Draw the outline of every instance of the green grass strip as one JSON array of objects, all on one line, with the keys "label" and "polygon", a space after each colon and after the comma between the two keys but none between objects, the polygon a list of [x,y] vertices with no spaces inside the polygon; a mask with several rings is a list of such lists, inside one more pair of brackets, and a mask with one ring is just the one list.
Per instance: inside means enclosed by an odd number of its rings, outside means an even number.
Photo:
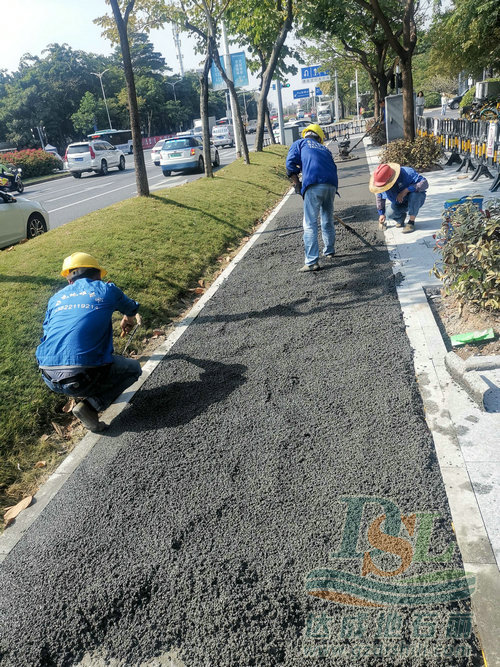
[{"label": "green grass strip", "polygon": [[114,282],[131,297],[139,301],[145,324],[149,329],[163,325],[176,314],[175,307],[181,297],[226,254],[228,246],[234,247],[281,198],[289,186],[284,166],[286,147],[273,146],[260,153],[252,153],[250,166],[238,160],[218,172],[213,180],[203,178],[184,185],[153,193],[149,198],[132,198],[80,218],[29,242],[0,253],[0,436],[0,506],[10,504],[17,494],[12,486],[7,498],[7,488],[19,480],[20,470],[27,470],[40,458],[54,459],[54,453],[41,445],[40,437],[51,421],[60,422],[63,400],[49,391],[40,379],[34,355],[42,332],[42,324],[48,299],[66,283],[59,274],[64,257],[78,250],[94,254],[109,273],[106,279]]}]

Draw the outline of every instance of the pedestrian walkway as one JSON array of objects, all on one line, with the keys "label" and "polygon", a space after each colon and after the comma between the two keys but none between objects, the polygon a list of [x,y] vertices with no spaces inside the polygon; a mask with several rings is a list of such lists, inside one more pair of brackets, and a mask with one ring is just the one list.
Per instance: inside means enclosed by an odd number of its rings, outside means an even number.
[{"label": "pedestrian walkway", "polygon": [[[425,174],[429,182],[428,198],[417,220],[416,232],[405,236],[390,223],[385,233],[388,250],[393,261],[394,271],[402,277],[397,289],[411,344],[415,351],[415,366],[429,426],[433,434],[462,553],[467,571],[481,572],[484,585],[481,609],[477,611],[491,621],[493,612],[496,620],[491,629],[497,634],[500,621],[497,602],[500,597],[500,520],[498,512],[500,501],[500,357],[495,369],[482,371],[481,375],[492,388],[487,398],[491,412],[486,412],[459,386],[453,381],[444,363],[447,350],[428,304],[425,289],[442,286],[430,271],[440,255],[435,252],[434,234],[440,229],[444,200],[475,194],[483,196],[485,204],[490,200],[499,198],[498,193],[490,193],[491,180],[485,178],[473,183],[457,170],[456,165]],[[365,146],[369,163],[373,170],[378,163],[379,148],[372,147],[367,139]],[[498,642],[492,636],[491,643],[497,646],[495,658],[500,665]]]},{"label": "pedestrian walkway", "polygon": [[[291,195],[203,308],[174,344],[106,434],[91,441],[90,452],[0,565],[0,661],[17,667],[53,664],[212,666],[302,666],[317,657],[328,658],[322,664],[458,666],[482,664],[482,627],[472,623],[469,595],[443,478],[415,375],[413,354],[396,290],[397,278],[377,224],[363,149],[356,160],[339,164],[340,197],[335,211],[354,231],[337,226],[336,258],[322,261],[321,272],[297,274],[303,263],[301,197]],[[471,586],[482,587],[481,573]]]}]

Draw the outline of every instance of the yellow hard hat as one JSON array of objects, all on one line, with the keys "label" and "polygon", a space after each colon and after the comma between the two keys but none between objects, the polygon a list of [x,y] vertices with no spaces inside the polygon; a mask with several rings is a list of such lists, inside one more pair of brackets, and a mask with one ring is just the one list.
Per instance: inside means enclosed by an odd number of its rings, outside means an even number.
[{"label": "yellow hard hat", "polygon": [[306,133],[309,132],[313,132],[320,138],[320,142],[323,143],[325,138],[324,132],[323,131],[321,127],[317,124],[311,124],[309,125],[303,129],[302,133],[302,137],[304,138]]},{"label": "yellow hard hat", "polygon": [[94,257],[89,254],[81,252],[76,252],[65,258],[63,264],[61,274],[63,277],[67,277],[73,270],[81,268],[91,268],[98,269],[101,273],[101,280],[107,273],[107,271],[101,267],[99,263]]}]

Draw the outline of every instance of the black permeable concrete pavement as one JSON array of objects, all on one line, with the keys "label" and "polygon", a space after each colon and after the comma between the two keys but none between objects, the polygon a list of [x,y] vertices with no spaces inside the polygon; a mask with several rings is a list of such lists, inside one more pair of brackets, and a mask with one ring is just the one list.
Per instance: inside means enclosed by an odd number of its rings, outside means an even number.
[{"label": "black permeable concrete pavement", "polygon": [[[354,586],[361,579],[377,588],[401,582],[401,577],[431,576],[462,567],[431,436],[427,429],[389,257],[376,227],[373,197],[368,190],[368,168],[361,152],[359,159],[339,165],[341,199],[336,198],[336,211],[358,234],[337,225],[336,257],[316,273],[297,274],[303,260],[301,233],[280,235],[301,227],[302,199],[293,194],[255,245],[40,517],[0,567],[0,664],[17,667],[79,665],[85,655],[99,665],[140,665],[173,651],[189,667],[301,665],[482,665],[470,617],[470,601],[441,602],[435,597],[443,589],[436,583],[424,605],[379,604]],[[421,514],[384,542],[378,520],[395,508],[403,515]],[[346,581],[330,581],[310,588],[316,570],[345,575]],[[362,572],[366,552],[381,574]],[[435,513],[431,532],[424,513]],[[346,598],[325,599],[341,591]],[[399,576],[385,575],[403,568]],[[385,505],[367,500],[386,499]]]}]

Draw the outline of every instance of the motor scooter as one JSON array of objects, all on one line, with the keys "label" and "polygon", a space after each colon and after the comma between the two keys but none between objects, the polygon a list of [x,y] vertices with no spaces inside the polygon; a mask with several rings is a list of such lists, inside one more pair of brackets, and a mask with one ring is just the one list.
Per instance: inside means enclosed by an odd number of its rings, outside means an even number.
[{"label": "motor scooter", "polygon": [[9,168],[4,165],[0,165],[0,190],[7,192],[16,191],[21,194],[24,190],[24,185],[21,178],[22,170],[23,169],[14,167]]}]

